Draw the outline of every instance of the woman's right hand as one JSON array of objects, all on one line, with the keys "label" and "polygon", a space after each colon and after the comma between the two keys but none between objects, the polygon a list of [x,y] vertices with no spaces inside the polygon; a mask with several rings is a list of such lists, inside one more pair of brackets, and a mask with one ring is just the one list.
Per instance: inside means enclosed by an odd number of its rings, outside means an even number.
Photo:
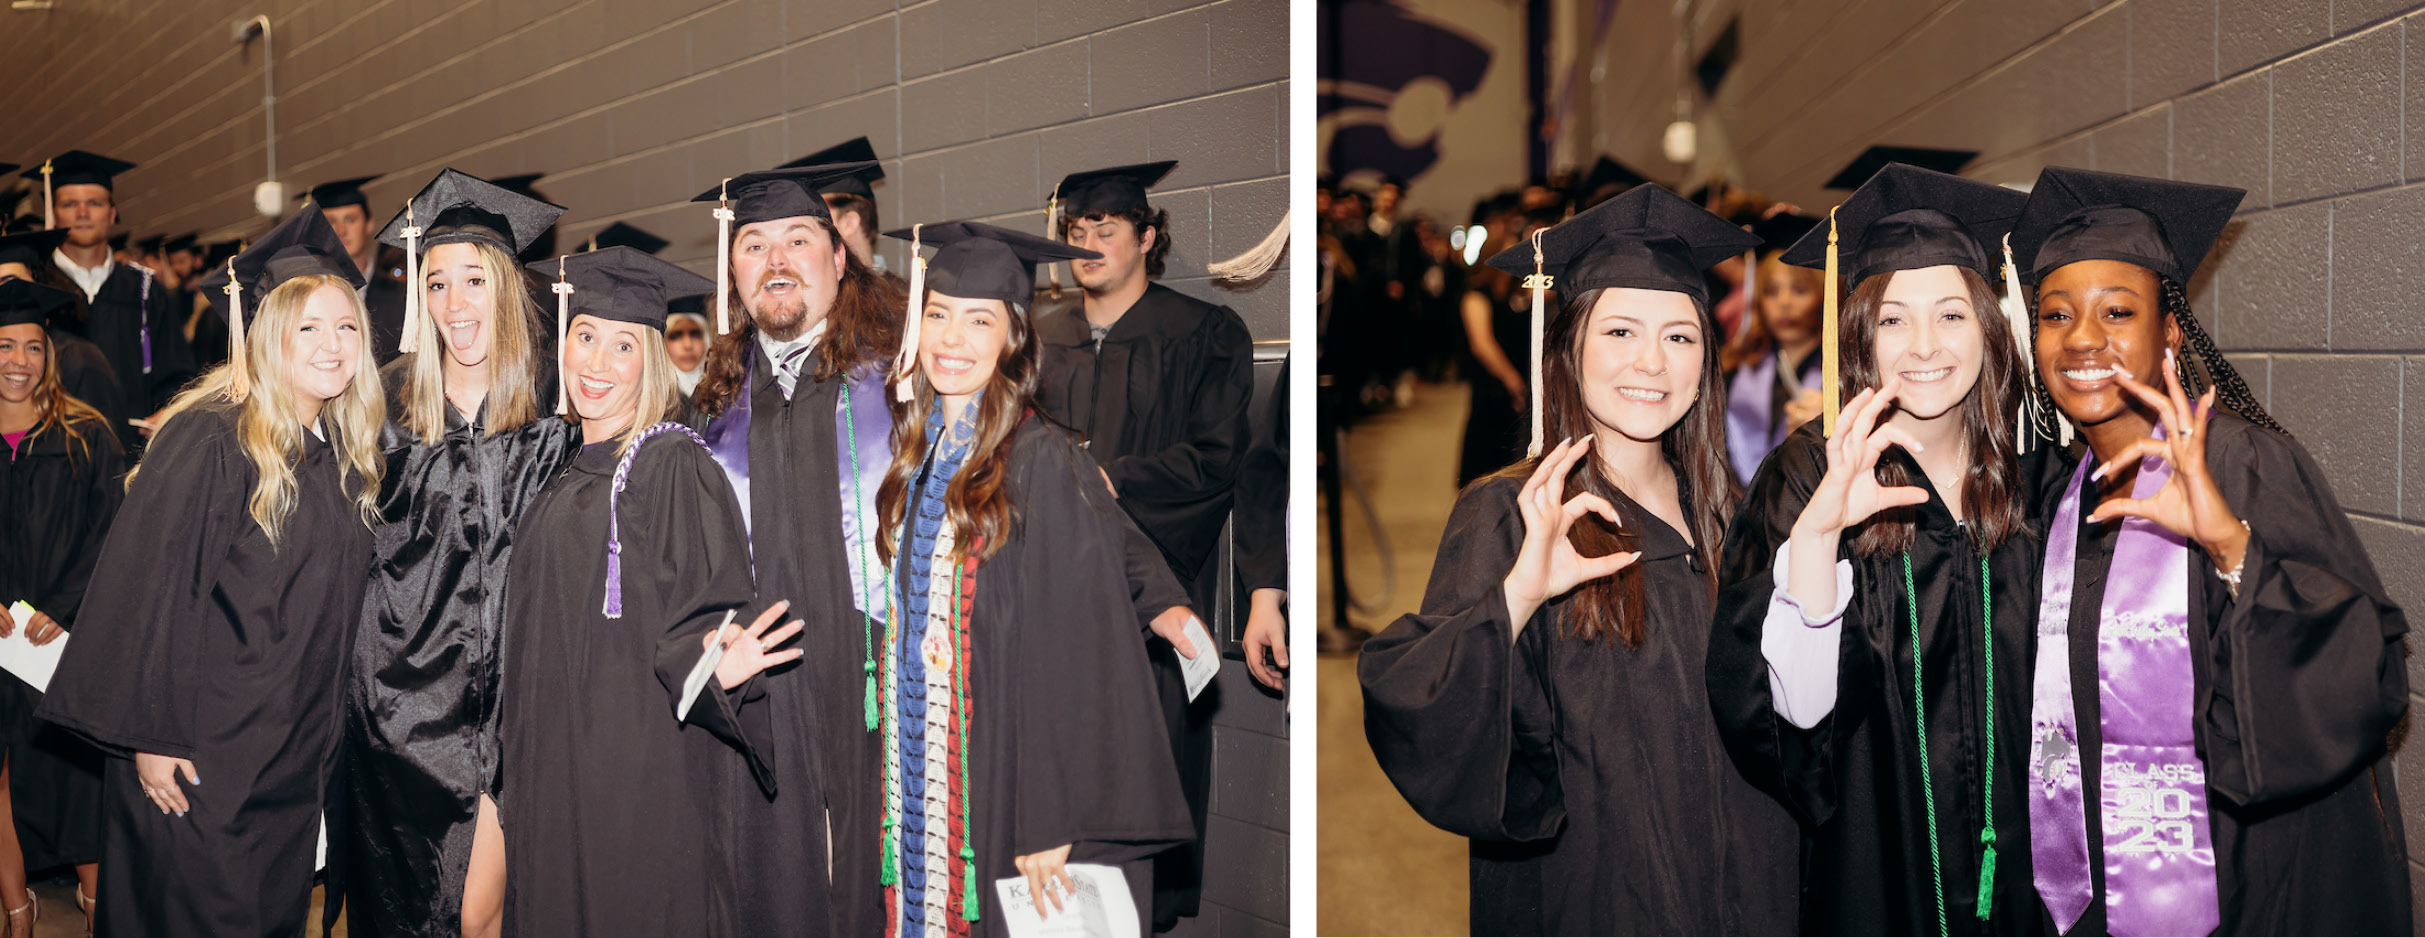
[{"label": "woman's right hand", "polygon": [[1613,505],[1600,496],[1586,491],[1566,500],[1563,493],[1564,481],[1576,462],[1591,452],[1593,434],[1563,442],[1542,457],[1516,498],[1526,532],[1518,557],[1503,583],[1513,635],[1519,635],[1539,606],[1587,581],[1614,575],[1640,557],[1639,552],[1620,552],[1598,557],[1582,557],[1567,538],[1572,525],[1587,513],[1597,514],[1613,525],[1621,524]]},{"label": "woman's right hand", "polygon": [[146,796],[164,812],[183,816],[188,812],[190,805],[180,785],[180,779],[189,784],[198,785],[198,775],[191,760],[138,751],[133,757],[139,781]]},{"label": "woman's right hand", "polygon": [[1840,414],[1836,435],[1826,440],[1827,470],[1792,528],[1795,537],[1834,535],[1888,508],[1927,503],[1927,491],[1913,486],[1882,486],[1876,479],[1875,466],[1885,447],[1899,445],[1916,454],[1923,447],[1899,427],[1877,425],[1880,417],[1899,393],[1899,378],[1889,380],[1883,388],[1861,391]]},{"label": "woman's right hand", "polygon": [[802,649],[771,650],[801,632],[803,621],[795,619],[770,633],[768,629],[788,608],[788,601],[779,601],[762,612],[748,628],[735,634],[728,628],[708,633],[703,638],[703,647],[718,640],[721,635],[732,635],[725,642],[725,652],[715,668],[716,678],[723,689],[732,690],[764,670],[799,658],[803,653]]}]

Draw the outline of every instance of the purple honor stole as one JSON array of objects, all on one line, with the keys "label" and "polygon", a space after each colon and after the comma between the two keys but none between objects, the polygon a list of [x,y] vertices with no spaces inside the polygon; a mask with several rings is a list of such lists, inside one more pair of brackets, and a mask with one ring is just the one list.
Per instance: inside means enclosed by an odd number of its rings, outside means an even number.
[{"label": "purple honor stole", "polygon": [[[891,415],[884,401],[883,372],[875,365],[864,365],[844,381],[834,415],[843,542],[856,608],[881,620],[889,610],[888,595],[881,582],[882,571],[874,569],[875,495],[890,460]],[[709,422],[702,441],[729,480],[741,507],[746,530],[754,532],[748,446],[752,410],[749,393],[759,355],[753,352],[748,358],[741,391],[723,415]]]},{"label": "purple honor stole", "polygon": [[139,300],[137,317],[141,347],[141,371],[148,375],[153,369],[153,359],[151,343],[151,324],[148,313],[148,298],[154,273],[149,269],[138,265],[130,265],[140,272]]},{"label": "purple honor stole", "polygon": [[1726,437],[1736,475],[1743,484],[1748,485],[1765,456],[1782,438],[1782,434],[1772,433],[1771,396],[1778,360],[1774,352],[1740,367],[1729,385],[1726,415]]},{"label": "purple honor stole", "polygon": [[[2099,804],[2108,927],[2113,935],[2206,935],[2220,923],[2203,762],[2195,752],[2193,668],[2187,630],[2190,558],[2185,539],[2148,520],[2125,517],[2111,558],[2097,636],[2101,744]],[[2054,517],[2045,560],[2034,677],[2029,801],[2035,884],[2061,932],[2071,931],[2094,896],[2069,654],[2069,625],[2083,487],[2094,455],[2084,455]],[[2151,498],[2170,477],[2170,465],[2152,457],[2143,461],[2131,495]]]}]

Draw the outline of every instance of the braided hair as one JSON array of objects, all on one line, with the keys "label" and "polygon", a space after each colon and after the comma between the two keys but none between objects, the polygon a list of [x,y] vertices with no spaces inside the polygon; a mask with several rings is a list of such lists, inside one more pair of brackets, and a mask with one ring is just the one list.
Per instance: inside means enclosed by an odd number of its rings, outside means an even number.
[{"label": "braided hair", "polygon": [[[2160,309],[2181,328],[2184,348],[2194,354],[2183,361],[2194,360],[2195,366],[2180,369],[2185,396],[2195,400],[2210,386],[2217,390],[2217,404],[2258,426],[2289,435],[2260,404],[2241,375],[2217,347],[2192,310],[2183,284],[2157,273],[2160,290]],[[2035,366],[2027,370],[2033,413],[2027,429],[2040,443],[2059,440],[2061,415]],[[2026,291],[2021,300],[2028,318],[2033,349],[2038,331],[2035,295]]]}]

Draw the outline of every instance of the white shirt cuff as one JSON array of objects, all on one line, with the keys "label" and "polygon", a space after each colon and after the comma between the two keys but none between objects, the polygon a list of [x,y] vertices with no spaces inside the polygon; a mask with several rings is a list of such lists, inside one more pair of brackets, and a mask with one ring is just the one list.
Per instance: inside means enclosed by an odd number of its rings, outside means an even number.
[{"label": "white shirt cuff", "polygon": [[1799,728],[1810,729],[1832,712],[1836,700],[1842,618],[1853,588],[1852,568],[1848,560],[1835,561],[1836,591],[1834,607],[1816,618],[1791,596],[1787,588],[1787,545],[1780,545],[1772,566],[1774,586],[1762,632],[1761,651],[1767,663],[1774,712]]}]

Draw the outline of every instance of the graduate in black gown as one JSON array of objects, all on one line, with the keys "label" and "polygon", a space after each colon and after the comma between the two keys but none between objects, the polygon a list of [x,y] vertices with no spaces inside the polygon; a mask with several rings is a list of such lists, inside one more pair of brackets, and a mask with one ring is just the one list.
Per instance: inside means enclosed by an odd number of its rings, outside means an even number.
[{"label": "graduate in black gown", "polygon": [[1009,915],[994,883],[1019,876],[1042,912],[1071,897],[1067,864],[1106,864],[1122,869],[1142,929],[1151,910],[1152,856],[1195,838],[1160,718],[1126,579],[1127,525],[1099,471],[1075,437],[1034,409],[1036,345],[1024,319],[1036,263],[1097,256],[1093,252],[984,224],[957,222],[888,235],[938,246],[903,342],[915,350],[915,364],[898,380],[907,392],[878,499],[883,551],[898,597],[879,658],[887,936],[1009,935]]},{"label": "graduate in black gown", "polygon": [[1754,241],[1738,227],[1648,184],[1581,214],[1491,259],[1493,266],[1523,277],[1545,271],[1566,300],[1545,332],[1543,453],[1475,483],[1461,494],[1445,531],[1420,613],[1404,616],[1364,645],[1357,672],[1364,691],[1367,741],[1398,790],[1426,821],[1470,838],[1473,934],[1787,934],[1795,929],[1794,821],[1730,762],[1707,704],[1703,675],[1716,584],[1715,555],[1736,494],[1723,439],[1723,377],[1702,271]]},{"label": "graduate in black gown", "polygon": [[1996,296],[1997,246],[2025,197],[2015,190],[1890,163],[1854,195],[1783,255],[1793,265],[1823,267],[1834,234],[1852,290],[1840,318],[1844,388],[1860,390],[1826,435],[1821,420],[1801,426],[1762,461],[1727,536],[1708,665],[1710,700],[1738,765],[1797,815],[1804,844],[1802,931],[1814,934],[2038,934],[2047,929],[2031,886],[2023,781],[2039,536],[2014,433],[2026,363]]},{"label": "graduate in black gown", "polygon": [[207,291],[233,282],[237,296],[222,293],[241,352],[176,399],[103,544],[74,636],[38,713],[109,751],[103,793],[104,831],[100,935],[300,934],[307,913],[314,857],[340,730],[340,684],[368,571],[385,409],[366,344],[355,269],[318,213],[302,211],[199,285]]},{"label": "graduate in black gown", "polygon": [[2050,167],[2040,175],[2011,239],[2034,288],[2036,372],[2046,413],[2074,425],[2087,446],[2078,458],[2049,462],[2038,494],[2050,518],[2036,668],[2030,776],[2034,874],[2056,925],[2072,934],[2410,934],[2413,922],[2402,809],[2387,740],[2408,710],[2404,612],[2392,602],[2316,461],[2266,412],[2196,320],[2183,288],[2244,196],[2240,189]]},{"label": "graduate in black gown", "polygon": [[[383,441],[388,459],[372,579],[366,593],[346,694],[345,776],[348,822],[334,847],[349,931],[364,935],[492,934],[503,900],[502,842],[488,798],[500,769],[498,687],[508,568],[519,518],[579,448],[579,427],[554,416],[563,409],[545,332],[515,255],[563,211],[447,169],[412,199],[412,212],[422,227],[415,267],[423,282],[411,349],[382,370],[391,419]],[[403,214],[382,235],[402,247]]]},{"label": "graduate in black gown", "polygon": [[371,319],[371,339],[376,360],[383,368],[400,354],[406,302],[403,282],[389,275],[380,261],[383,247],[362,185],[379,177],[368,176],[323,183],[308,190],[308,204],[321,211],[339,235],[349,254],[366,277],[361,294]]},{"label": "graduate in black gown", "polygon": [[[7,461],[0,463],[0,558],[0,603],[25,602],[33,611],[19,620],[0,611],[0,638],[22,629],[27,640],[45,646],[73,629],[106,531],[123,497],[124,455],[101,413],[65,392],[46,321],[51,314],[73,301],[70,294],[21,279],[0,280],[0,438],[8,443]],[[0,780],[0,803],[14,824],[0,824],[0,899],[11,935],[30,935],[35,909],[15,898],[26,891],[27,873],[73,864],[78,874],[81,905],[91,905],[101,850],[101,754],[84,742],[33,717],[42,692],[12,675],[0,679]]]},{"label": "graduate in black gown", "polygon": [[[569,322],[559,361],[586,444],[525,514],[517,534],[508,592],[502,690],[503,782],[497,802],[511,884],[505,900],[505,933],[519,935],[735,936],[764,934],[734,921],[741,892],[797,887],[733,863],[721,818],[772,778],[757,747],[772,744],[762,718],[753,733],[742,730],[743,705],[765,694],[749,677],[800,656],[800,649],[769,650],[799,633],[798,621],[768,631],[785,604],[775,602],[749,620],[753,592],[747,531],[732,490],[695,433],[663,419],[680,408],[662,338],[667,296],[708,290],[711,282],[631,248],[615,247],[534,265],[533,273],[562,271]],[[685,685],[720,624],[737,613],[742,627],[722,630],[726,648],[704,687]]]},{"label": "graduate in black gown", "polygon": [[121,396],[115,375],[100,348],[77,332],[84,320],[82,297],[51,271],[53,254],[69,233],[64,229],[51,229],[0,236],[0,280],[25,279],[70,292],[71,302],[50,312],[46,321],[53,356],[57,359],[62,390],[100,412],[114,436],[132,415]]},{"label": "graduate in black gown", "polygon": [[[1172,245],[1168,212],[1150,205],[1146,190],[1175,168],[1174,160],[1073,173],[1058,183],[1048,219],[1049,236],[1104,255],[1070,266],[1085,296],[1080,308],[1038,316],[1034,325],[1040,345],[1037,402],[1045,413],[1082,434],[1087,452],[1106,472],[1122,506],[1151,539],[1197,609],[1212,609],[1225,585],[1210,560],[1232,504],[1234,484],[1251,443],[1247,409],[1252,395],[1252,338],[1238,314],[1226,307],[1203,302],[1157,283]],[[1177,651],[1186,619],[1175,614],[1154,624],[1148,650],[1155,664],[1158,691],[1199,835],[1196,844],[1165,856],[1157,876],[1155,925],[1164,931],[1197,911],[1202,867],[1202,834],[1210,791],[1211,753],[1210,698],[1189,701]]]},{"label": "graduate in black gown", "polygon": [[[81,319],[72,328],[100,348],[117,382],[117,395],[131,415],[148,418],[180,391],[197,372],[192,350],[183,332],[181,311],[172,308],[172,291],[148,269],[114,260],[107,239],[117,219],[113,179],[136,165],[73,149],[20,175],[47,183],[54,209],[54,227],[68,230],[67,240],[55,252],[54,286],[74,286],[87,301]],[[131,454],[141,450],[143,437],[136,427],[121,422],[115,429]]]}]

